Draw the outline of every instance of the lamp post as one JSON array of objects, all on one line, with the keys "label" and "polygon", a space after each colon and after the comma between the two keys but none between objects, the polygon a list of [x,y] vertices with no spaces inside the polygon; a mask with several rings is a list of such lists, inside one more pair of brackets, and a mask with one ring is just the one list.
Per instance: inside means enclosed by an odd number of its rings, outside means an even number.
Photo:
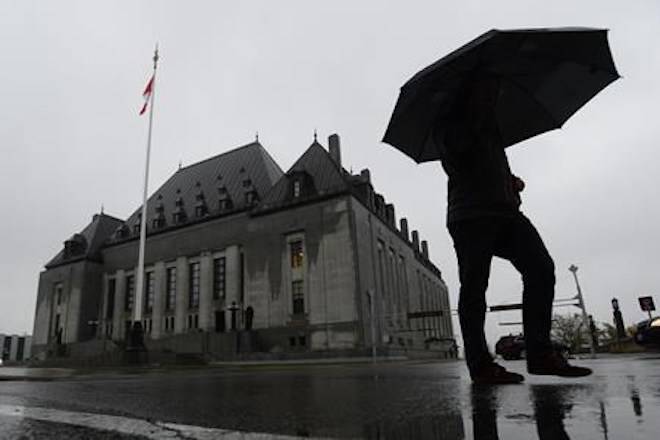
[{"label": "lamp post", "polygon": [[596,357],[595,348],[593,342],[593,334],[587,314],[585,305],[582,293],[577,276],[578,267],[576,265],[572,265],[569,267],[569,271],[572,272],[575,280],[577,290],[577,294],[575,298],[579,301],[578,306],[582,312],[583,322],[584,326],[589,330],[590,336],[588,339],[590,347],[591,357],[594,358]]}]

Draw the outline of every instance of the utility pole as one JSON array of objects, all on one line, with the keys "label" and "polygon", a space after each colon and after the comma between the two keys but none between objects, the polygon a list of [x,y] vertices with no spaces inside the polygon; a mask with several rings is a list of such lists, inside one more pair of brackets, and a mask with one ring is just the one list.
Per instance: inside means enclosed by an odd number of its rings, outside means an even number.
[{"label": "utility pole", "polygon": [[582,293],[577,276],[578,267],[576,265],[572,265],[569,267],[569,271],[572,272],[575,280],[577,290],[577,294],[575,298],[578,302],[577,306],[581,309],[582,313],[583,321],[583,325],[588,329],[590,337],[588,339],[590,347],[591,357],[596,358],[595,348],[593,343],[594,337],[588,317]]}]

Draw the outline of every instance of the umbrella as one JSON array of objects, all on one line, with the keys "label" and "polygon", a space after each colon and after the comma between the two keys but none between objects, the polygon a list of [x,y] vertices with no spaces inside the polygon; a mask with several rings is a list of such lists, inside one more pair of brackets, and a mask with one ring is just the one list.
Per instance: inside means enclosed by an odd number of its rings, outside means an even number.
[{"label": "umbrella", "polygon": [[415,74],[402,88],[383,140],[406,154],[419,163],[442,158],[448,141],[444,133],[466,115],[464,102],[486,83],[491,90],[491,103],[472,107],[470,112],[478,113],[477,118],[489,118],[503,146],[507,147],[544,132],[558,128],[591,98],[619,77],[607,42],[607,30],[586,28],[552,28],[548,29],[491,30]]}]

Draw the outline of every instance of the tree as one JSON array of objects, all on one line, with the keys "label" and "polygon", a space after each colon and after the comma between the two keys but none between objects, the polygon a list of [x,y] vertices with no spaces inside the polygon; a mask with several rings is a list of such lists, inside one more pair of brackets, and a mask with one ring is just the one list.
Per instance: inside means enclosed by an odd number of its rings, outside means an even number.
[{"label": "tree", "polygon": [[617,331],[615,326],[606,322],[603,322],[598,330],[599,336],[599,341],[601,345],[605,345],[616,342],[618,338]]},{"label": "tree", "polygon": [[581,314],[574,314],[572,315],[554,315],[552,328],[551,332],[553,340],[562,344],[568,347],[570,352],[573,353],[581,351],[583,346],[588,343],[588,329],[583,325],[584,323]]}]

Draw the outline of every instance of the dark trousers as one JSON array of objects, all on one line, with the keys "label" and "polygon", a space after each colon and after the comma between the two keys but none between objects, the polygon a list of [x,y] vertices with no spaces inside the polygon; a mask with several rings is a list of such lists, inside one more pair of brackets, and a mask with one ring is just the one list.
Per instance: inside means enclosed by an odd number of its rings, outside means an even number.
[{"label": "dark trousers", "polygon": [[527,356],[532,357],[551,348],[550,339],[551,319],[555,280],[554,263],[536,229],[522,213],[518,213],[513,217],[481,217],[450,223],[448,227],[453,240],[459,267],[460,288],[458,309],[468,368],[472,374],[483,365],[492,361],[487,345],[484,330],[486,306],[485,293],[487,289],[492,257],[496,256],[510,261],[521,275],[523,283],[523,328],[525,336]]}]

